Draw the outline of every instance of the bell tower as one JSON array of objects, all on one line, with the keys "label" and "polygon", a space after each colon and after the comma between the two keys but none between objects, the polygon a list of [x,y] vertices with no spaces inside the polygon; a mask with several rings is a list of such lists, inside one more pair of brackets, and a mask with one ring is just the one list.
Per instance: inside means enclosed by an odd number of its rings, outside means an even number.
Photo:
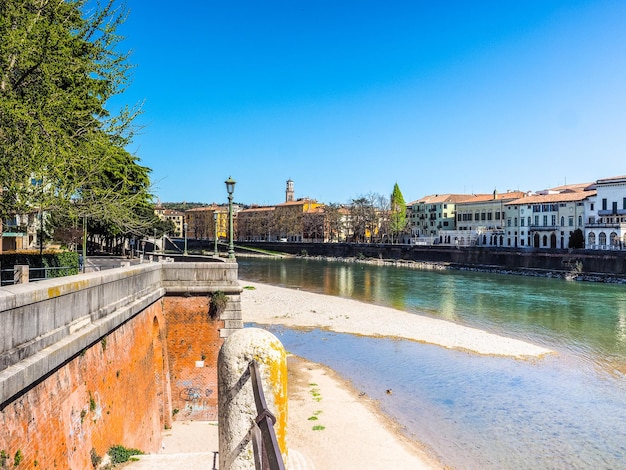
[{"label": "bell tower", "polygon": [[294,201],[294,182],[290,179],[288,179],[286,183],[286,195],[285,202],[290,202]]}]

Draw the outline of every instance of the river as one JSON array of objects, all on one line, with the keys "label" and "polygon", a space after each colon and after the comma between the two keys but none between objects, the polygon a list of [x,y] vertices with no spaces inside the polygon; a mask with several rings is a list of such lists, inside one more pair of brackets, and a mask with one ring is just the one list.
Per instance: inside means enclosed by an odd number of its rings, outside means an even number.
[{"label": "river", "polygon": [[408,435],[423,443],[445,464],[457,469],[517,469],[626,468],[626,286],[584,283],[554,279],[459,271],[427,271],[400,267],[300,259],[252,259],[240,258],[239,275],[241,279],[351,298],[455,322],[542,345],[557,353],[539,361],[525,361],[476,355],[408,341],[361,337],[319,331],[303,332],[278,327],[272,328],[289,351],[332,367],[372,397],[379,400],[384,411],[400,423]]}]

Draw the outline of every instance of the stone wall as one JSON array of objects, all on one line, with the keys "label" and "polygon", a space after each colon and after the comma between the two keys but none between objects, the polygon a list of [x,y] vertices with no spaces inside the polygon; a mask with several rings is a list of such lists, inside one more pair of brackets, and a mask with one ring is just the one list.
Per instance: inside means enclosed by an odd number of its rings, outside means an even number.
[{"label": "stone wall", "polygon": [[360,257],[406,260],[453,264],[459,266],[486,266],[507,269],[522,269],[553,271],[569,271],[573,265],[580,261],[583,273],[626,277],[626,250],[618,251],[583,250],[558,250],[499,248],[483,248],[477,247],[459,248],[436,245],[428,247],[405,245],[354,244],[338,243],[264,243],[242,242],[238,244],[299,255],[305,250],[308,256],[349,257]]},{"label": "stone wall", "polygon": [[171,413],[166,348],[164,341],[165,322],[162,302],[158,301],[77,355],[2,409],[0,413],[0,449],[10,456],[8,468],[13,468],[15,455],[19,452],[24,460],[15,468],[74,469],[92,469],[92,458],[102,457],[112,445],[118,445],[141,449],[147,452],[159,450],[161,441],[161,432],[165,426],[171,424]]},{"label": "stone wall", "polygon": [[[178,416],[195,419],[215,419],[217,402],[217,355],[225,337],[243,326],[236,263],[154,263],[89,274],[2,288],[0,294],[0,467],[3,454],[8,457],[4,463],[9,468],[87,469],[114,444],[150,452],[158,450],[162,428],[171,424],[174,409],[179,410]],[[209,317],[209,297],[218,290],[229,295],[226,310],[216,318]]]}]

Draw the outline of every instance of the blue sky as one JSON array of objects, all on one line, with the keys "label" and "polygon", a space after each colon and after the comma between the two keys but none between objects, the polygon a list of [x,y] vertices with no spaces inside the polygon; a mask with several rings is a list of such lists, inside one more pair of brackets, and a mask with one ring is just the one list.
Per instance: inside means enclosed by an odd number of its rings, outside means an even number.
[{"label": "blue sky", "polygon": [[335,0],[201,1],[125,0],[131,14],[123,28],[124,47],[132,50],[131,62],[136,65],[130,88],[110,106],[143,102],[142,130],[129,149],[153,170],[154,192],[161,201],[226,202],[224,179],[231,175],[236,181],[235,202],[271,204],[283,202],[286,179],[294,180],[296,197],[310,197],[325,203],[346,201],[370,193],[390,194],[397,181],[407,202],[434,193],[485,193],[510,189],[532,190],[626,174],[626,4],[623,0],[427,1],[343,1]]}]

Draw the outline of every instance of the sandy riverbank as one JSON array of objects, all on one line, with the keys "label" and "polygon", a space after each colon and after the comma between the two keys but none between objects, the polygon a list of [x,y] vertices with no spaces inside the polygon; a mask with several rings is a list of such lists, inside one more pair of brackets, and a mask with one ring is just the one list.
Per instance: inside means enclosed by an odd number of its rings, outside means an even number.
[{"label": "sandy riverbank", "polygon": [[480,354],[524,358],[537,358],[553,352],[548,349],[518,340],[497,335],[451,322],[408,313],[400,310],[333,296],[322,295],[294,289],[283,288],[254,282],[239,281],[244,288],[241,297],[242,309],[244,322],[253,322],[261,324],[279,324],[296,328],[320,328],[337,332],[358,334],[367,336],[392,337],[407,339]]}]

